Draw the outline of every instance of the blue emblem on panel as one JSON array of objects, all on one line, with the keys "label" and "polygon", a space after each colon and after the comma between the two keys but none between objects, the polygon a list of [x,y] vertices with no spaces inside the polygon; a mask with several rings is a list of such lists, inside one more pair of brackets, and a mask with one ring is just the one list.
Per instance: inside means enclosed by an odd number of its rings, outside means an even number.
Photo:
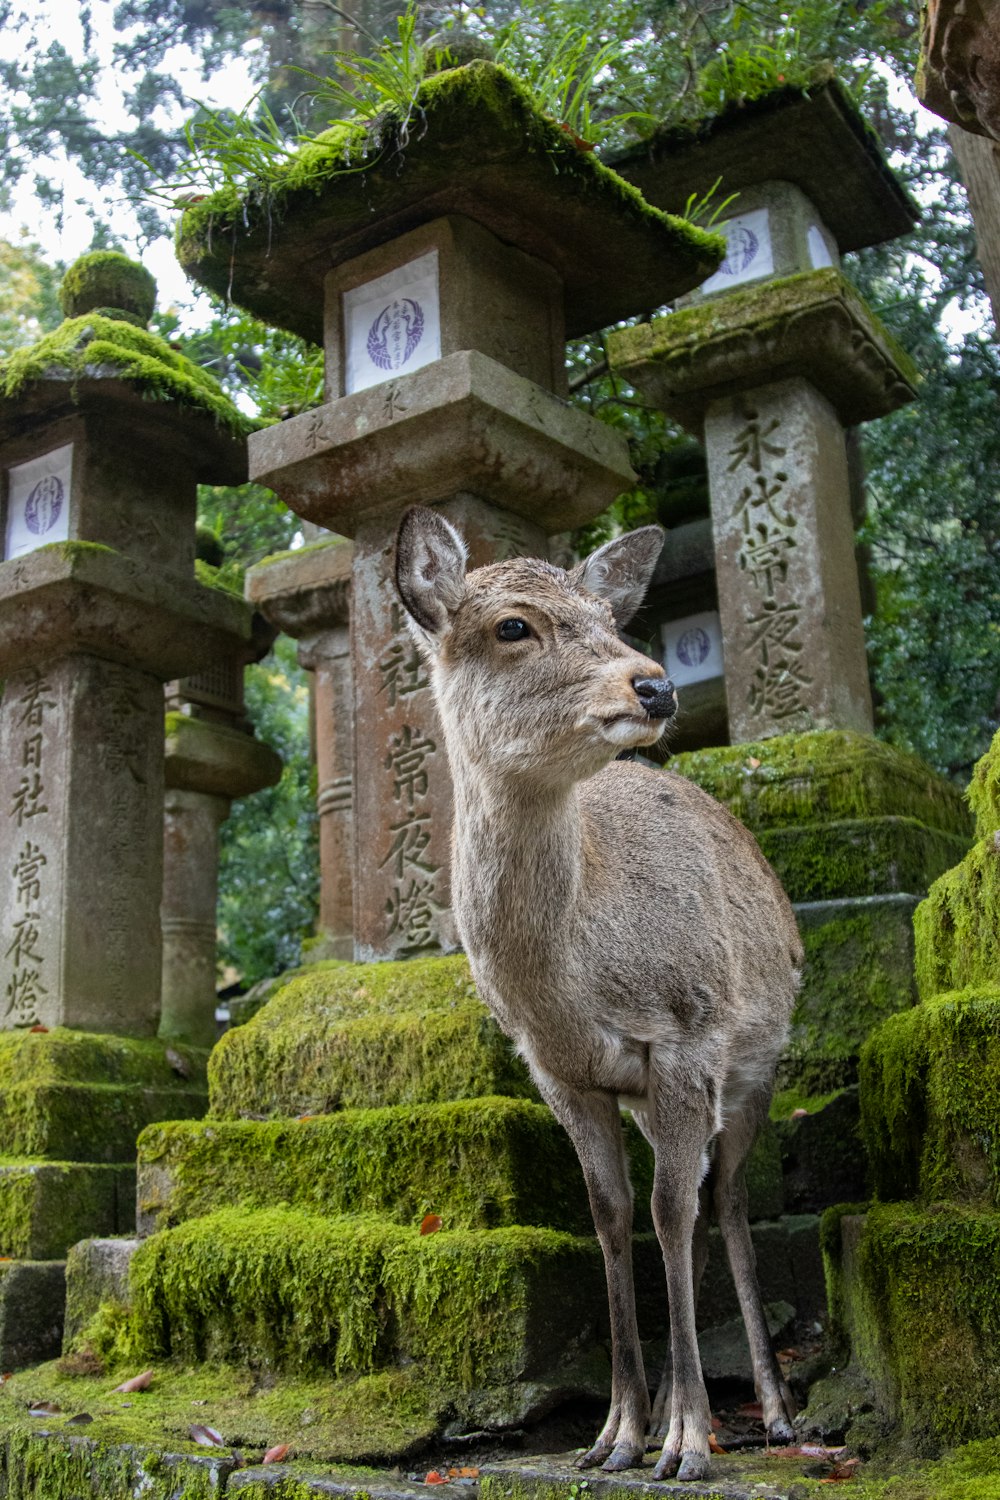
[{"label": "blue emblem on panel", "polygon": [[406,364],[420,343],[424,330],[424,317],[421,305],[412,298],[396,298],[383,309],[373,323],[367,337],[367,351],[373,363],[379,368],[387,371],[398,370]]},{"label": "blue emblem on panel", "polygon": [[686,631],[678,640],[676,650],[678,658],[685,667],[698,667],[708,656],[711,649],[711,640],[706,631],[700,627],[695,627]]},{"label": "blue emblem on panel", "polygon": [[757,255],[760,245],[757,235],[745,225],[736,224],[727,228],[727,254],[719,268],[719,273],[733,276],[741,274],[749,267]]},{"label": "blue emblem on panel", "polygon": [[24,515],[26,527],[35,535],[43,535],[55,525],[62,510],[64,495],[64,487],[62,482],[56,475],[49,475],[40,481],[31,491],[26,501]]}]

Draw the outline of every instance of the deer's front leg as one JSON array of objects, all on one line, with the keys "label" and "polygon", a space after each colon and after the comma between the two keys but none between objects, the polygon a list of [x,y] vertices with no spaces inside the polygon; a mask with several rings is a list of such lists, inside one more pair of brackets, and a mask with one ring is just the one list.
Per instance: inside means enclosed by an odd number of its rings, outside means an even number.
[{"label": "deer's front leg", "polygon": [[613,1095],[573,1091],[536,1068],[532,1068],[541,1094],[574,1143],[584,1174],[596,1230],[604,1257],[608,1288],[612,1346],[612,1396],[608,1418],[593,1447],[578,1461],[581,1468],[600,1466],[612,1473],[642,1464],[650,1405],[637,1327],[631,1248],[632,1198],[618,1102]]}]

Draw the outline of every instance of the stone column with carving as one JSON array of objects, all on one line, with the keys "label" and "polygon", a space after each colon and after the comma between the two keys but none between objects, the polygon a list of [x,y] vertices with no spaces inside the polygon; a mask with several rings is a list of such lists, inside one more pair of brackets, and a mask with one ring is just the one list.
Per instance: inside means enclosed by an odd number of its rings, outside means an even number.
[{"label": "stone column with carving", "polygon": [[[229,254],[232,296],[259,315],[325,343],[326,404],[253,436],[251,476],[274,490],[301,516],[353,540],[350,642],[354,703],[354,954],[359,961],[454,949],[457,939],[449,899],[450,781],[426,677],[393,594],[394,538],[400,516],[410,503],[438,504],[459,523],[470,542],[472,565],[519,553],[545,554],[548,535],[574,528],[603,510],[632,479],[623,437],[565,401],[564,338],[588,332],[694,286],[719,260],[716,238],[651,210],[616,177],[533,111],[527,97],[489,62],[476,62],[426,86],[427,130],[409,138],[405,150],[365,162],[363,196],[354,159],[347,174],[332,154],[327,182],[290,194],[269,229],[241,208]],[[212,200],[186,215],[179,242],[185,268],[210,287],[220,280],[218,225]]]},{"label": "stone column with carving", "polygon": [[320,858],[320,904],[317,941],[310,949],[310,959],[353,959],[353,816],[354,708],[349,629],[352,559],[352,545],[343,537],[328,537],[264,561],[247,571],[246,596],[271,624],[298,641],[298,661],[311,675],[315,732]]}]

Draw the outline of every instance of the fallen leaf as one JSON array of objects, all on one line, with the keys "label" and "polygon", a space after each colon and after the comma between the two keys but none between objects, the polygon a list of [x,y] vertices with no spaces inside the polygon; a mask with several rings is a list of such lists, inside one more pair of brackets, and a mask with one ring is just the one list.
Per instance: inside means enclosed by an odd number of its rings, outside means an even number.
[{"label": "fallen leaf", "polygon": [[828,1476],[820,1479],[820,1483],[840,1483],[854,1480],[857,1476],[857,1471],[861,1463],[860,1458],[853,1457],[835,1465]]},{"label": "fallen leaf", "polygon": [[428,1213],[422,1221],[419,1232],[421,1236],[432,1234],[441,1230],[443,1226],[443,1220],[438,1214]]},{"label": "fallen leaf", "polygon": [[711,1430],[718,1432],[723,1426],[722,1419],[713,1415],[710,1419]]},{"label": "fallen leaf", "polygon": [[742,1405],[737,1408],[737,1414],[741,1416],[761,1420],[763,1419],[763,1411],[760,1402],[749,1402]]},{"label": "fallen leaf", "polygon": [[0,1262],[8,1262],[12,1260],[12,1257],[8,1256],[0,1256]]},{"label": "fallen leaf", "polygon": [[91,1423],[94,1420],[91,1414],[85,1412],[81,1412],[67,1419],[66,1425],[83,1425]]},{"label": "fallen leaf", "polygon": [[224,1446],[224,1440],[218,1432],[210,1427],[199,1424],[193,1424],[189,1429],[189,1436],[195,1443],[205,1446]]},{"label": "fallen leaf", "polygon": [[167,1047],[165,1054],[166,1059],[173,1071],[182,1078],[189,1078],[191,1074],[191,1066],[187,1059],[171,1047]]},{"label": "fallen leaf", "polygon": [[300,1114],[296,1119],[300,1122],[309,1121],[317,1117],[310,1113]]},{"label": "fallen leaf", "polygon": [[793,1110],[790,1115],[790,1119],[798,1119],[806,1117],[810,1112],[806,1109],[800,1107]]},{"label": "fallen leaf", "polygon": [[478,1478],[480,1473],[478,1467],[462,1467],[458,1468],[449,1468],[448,1473],[449,1477],[456,1478]]},{"label": "fallen leaf", "polygon": [[262,1461],[265,1464],[280,1462],[286,1457],[290,1450],[290,1445],[286,1443],[271,1447],[265,1454]]},{"label": "fallen leaf", "polygon": [[5,1372],[0,1375],[0,1386],[1,1386],[11,1379],[13,1372]]},{"label": "fallen leaf", "polygon": [[48,1033],[49,1028],[41,1024],[36,1024],[29,1028],[29,1033]]},{"label": "fallen leaf", "polygon": [[750,756],[746,763],[753,771],[760,767],[761,763],[760,759]]},{"label": "fallen leaf", "polygon": [[786,1348],[781,1350],[777,1351],[776,1357],[780,1360],[784,1360],[790,1362],[795,1362],[801,1360],[804,1356],[800,1350],[793,1348]]},{"label": "fallen leaf", "polygon": [[724,1455],[728,1451],[720,1445],[713,1431],[709,1431],[708,1444],[711,1453]]},{"label": "fallen leaf", "polygon": [[447,1476],[441,1474],[436,1470],[428,1471],[423,1482],[426,1484],[445,1484],[450,1482]]},{"label": "fallen leaf", "polygon": [[60,1414],[62,1409],[59,1405],[53,1402],[39,1402],[29,1406],[29,1416],[33,1417]]},{"label": "fallen leaf", "polygon": [[112,1393],[131,1393],[147,1389],[153,1380],[154,1373],[153,1369],[148,1369],[122,1383],[114,1388]]}]

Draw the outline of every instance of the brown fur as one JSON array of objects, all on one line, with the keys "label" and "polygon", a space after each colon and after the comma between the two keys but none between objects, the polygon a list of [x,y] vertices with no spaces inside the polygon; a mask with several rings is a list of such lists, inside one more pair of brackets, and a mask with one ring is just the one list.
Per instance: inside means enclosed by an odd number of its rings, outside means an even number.
[{"label": "brown fur", "polygon": [[[630,1107],[656,1153],[652,1214],[664,1253],[671,1320],[672,1383],[664,1382],[656,1402],[669,1410],[656,1476],[706,1477],[710,1418],[694,1333],[694,1306],[705,1253],[705,1210],[699,1216],[699,1188],[713,1146],[713,1196],[750,1338],[757,1387],[771,1436],[789,1441],[791,1405],[770,1349],[747,1224],[743,1164],[765,1112],[797,985],[802,952],[790,905],[751,835],[716,802],[683,778],[612,759],[621,748],[654,744],[664,727],[650,718],[633,683],[663,676],[662,669],[621,642],[616,633],[639,604],[661,544],[655,527],[610,543],[570,574],[541,561],[516,559],[465,573],[465,546],[439,513],[416,508],[403,519],[397,553],[397,583],[428,659],[454,783],[453,905],[479,991],[526,1060],[541,1093],[571,1136],[579,1154],[607,1267],[612,1330],[612,1405],[606,1425],[582,1463],[617,1470],[641,1463],[650,1409],[636,1326],[630,1252],[632,1206],[619,1115],[620,1103]],[[526,640],[502,641],[496,627],[510,619],[523,620],[532,632]]]}]

